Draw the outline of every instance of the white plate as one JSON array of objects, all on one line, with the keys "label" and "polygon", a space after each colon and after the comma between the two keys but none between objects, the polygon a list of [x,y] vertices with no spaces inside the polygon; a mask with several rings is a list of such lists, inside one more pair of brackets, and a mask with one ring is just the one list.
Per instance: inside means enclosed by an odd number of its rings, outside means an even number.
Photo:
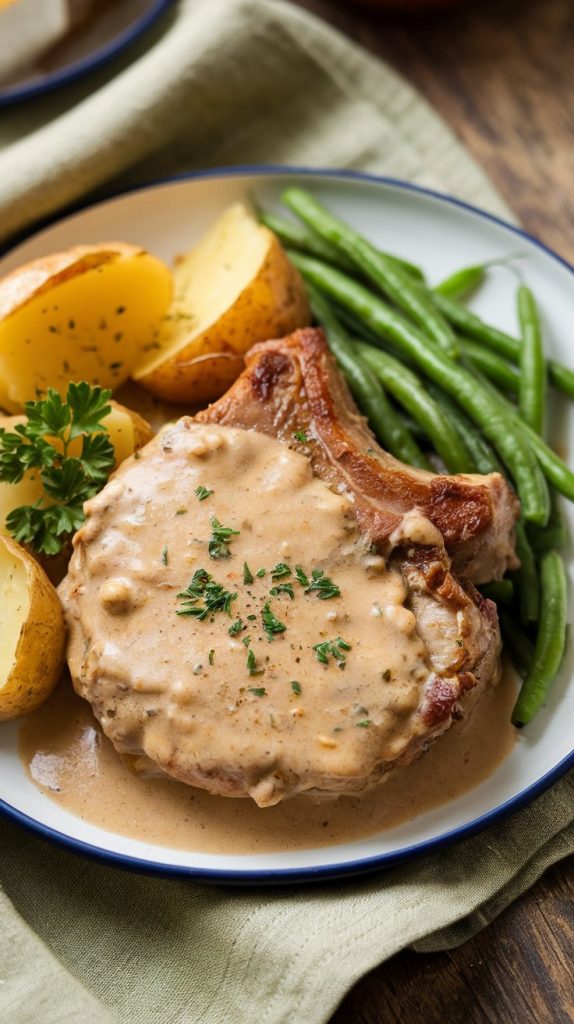
[{"label": "white plate", "polygon": [[[189,247],[231,201],[255,195],[265,206],[276,207],[280,192],[287,183],[300,182],[333,210],[384,248],[420,263],[434,282],[460,266],[506,256],[518,250],[529,255],[519,266],[539,299],[549,352],[569,364],[574,362],[569,346],[574,308],[574,272],[563,260],[526,235],[481,211],[451,199],[401,183],[358,174],[278,168],[247,168],[204,173],[152,185],[82,210],[40,231],[0,260],[0,275],[28,260],[74,244],[119,239],[141,244],[168,261]],[[17,753],[17,723],[0,726],[0,807],[11,817],[46,836],[79,851],[119,865],[152,872],[250,884],[338,876],[361,872],[428,852],[475,833],[532,800],[574,764],[574,709],[573,656],[572,645],[546,707],[522,734],[512,753],[493,775],[469,793],[375,837],[343,845],[293,852],[237,856],[207,855],[151,845],[113,834],[73,817],[42,794],[26,777]],[[491,322],[510,331],[516,331],[512,284],[502,271],[481,291],[474,307]],[[572,421],[562,421],[561,440],[572,441]],[[574,515],[568,508],[572,526]]]}]

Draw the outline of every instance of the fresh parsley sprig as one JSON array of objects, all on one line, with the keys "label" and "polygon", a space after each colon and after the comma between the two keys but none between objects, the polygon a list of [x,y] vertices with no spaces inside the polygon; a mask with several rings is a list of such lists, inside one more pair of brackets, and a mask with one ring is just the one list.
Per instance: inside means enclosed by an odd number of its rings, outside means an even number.
[{"label": "fresh parsley sprig", "polygon": [[[84,520],[83,503],[97,493],[105,484],[115,462],[114,450],[102,421],[111,410],[109,403],[112,391],[84,382],[72,383],[68,386],[65,402],[55,389],[49,389],[44,399],[27,402],[24,408],[26,422],[17,425],[13,432],[0,427],[0,482],[18,484],[29,469],[38,469],[45,494],[32,505],[19,506],[11,511],[6,518],[7,528],[16,541],[30,546],[36,553],[56,555]],[[81,437],[81,446],[78,454],[70,455],[70,444]]]}]

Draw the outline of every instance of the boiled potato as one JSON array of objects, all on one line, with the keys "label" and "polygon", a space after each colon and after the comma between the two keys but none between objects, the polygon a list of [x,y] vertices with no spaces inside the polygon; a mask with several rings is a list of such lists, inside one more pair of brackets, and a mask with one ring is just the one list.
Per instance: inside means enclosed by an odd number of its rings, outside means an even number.
[{"label": "boiled potato", "polygon": [[177,262],[174,272],[175,298],[159,333],[159,347],[145,356],[133,374],[134,378],[155,394],[168,401],[202,403],[220,396],[243,369],[243,355],[254,343],[281,336],[311,322],[304,285],[297,271],[290,262],[274,234],[256,221],[244,205],[237,203],[229,208],[191,252]]},{"label": "boiled potato", "polygon": [[[151,427],[140,415],[112,400],[112,410],[102,421],[107,428],[110,440],[114,447],[117,466],[149,441],[153,435]],[[6,534],[6,518],[9,512],[19,506],[32,504],[44,495],[39,471],[34,469],[27,472],[21,481],[16,484],[0,482],[0,534]],[[0,426],[12,432],[16,425],[25,421],[25,416],[0,416]],[[77,454],[81,447],[81,439],[76,439],[70,446],[70,454]]]},{"label": "boiled potato", "polygon": [[11,412],[20,412],[25,401],[35,399],[52,386],[65,396],[69,380],[83,380],[115,389],[127,379],[147,348],[155,344],[160,323],[169,305],[172,291],[171,272],[161,261],[137,246],[114,242],[90,246],[80,246],[36,260],[12,272],[0,282],[0,406]]},{"label": "boiled potato", "polygon": [[0,648],[0,720],[6,720],[32,711],[44,702],[58,680],[64,664],[65,629],[60,602],[56,591],[35,559],[11,539],[0,535],[0,634],[2,641]]}]

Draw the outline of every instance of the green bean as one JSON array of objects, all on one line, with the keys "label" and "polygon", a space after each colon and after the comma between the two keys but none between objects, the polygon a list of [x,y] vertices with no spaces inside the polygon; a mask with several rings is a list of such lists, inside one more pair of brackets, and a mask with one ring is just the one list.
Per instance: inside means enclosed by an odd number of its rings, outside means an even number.
[{"label": "green bean", "polygon": [[440,405],[444,412],[450,419],[465,445],[473,463],[473,471],[482,474],[487,474],[495,472],[504,474],[504,469],[492,447],[478,431],[473,423],[448,395],[443,392],[436,384],[430,381],[427,385],[429,392]]},{"label": "green bean", "polygon": [[[519,361],[522,342],[520,340],[483,322],[480,317],[448,297],[433,292],[436,304],[448,321],[461,333],[481,343],[516,363]],[[574,372],[560,363],[553,360],[547,360],[547,369],[550,382],[558,389],[570,397],[574,399]]]},{"label": "green bean", "polygon": [[294,221],[290,221],[278,216],[271,212],[259,210],[258,214],[259,220],[275,234],[284,245],[326,261],[342,270],[353,273],[355,269],[353,261],[348,258],[335,247],[314,232],[308,230],[299,223]]},{"label": "green bean", "polygon": [[531,625],[539,620],[540,596],[538,574],[536,560],[528,540],[523,522],[519,520],[516,525],[515,531],[516,545],[516,552],[520,562],[520,568],[511,574],[518,595],[520,618],[523,625]]},{"label": "green bean", "polygon": [[521,417],[538,434],[543,435],[545,415],[546,391],[546,371],[540,322],[534,296],[528,287],[521,285],[517,295],[518,310],[522,339],[520,354],[520,372],[518,394],[518,405]]},{"label": "green bean", "polygon": [[426,392],[421,380],[398,360],[387,353],[358,341],[356,347],[359,354],[370,367],[386,389],[423,427],[432,444],[450,473],[470,473],[473,469],[473,464],[458,434],[433,398]]},{"label": "green bean", "polygon": [[467,297],[479,287],[484,281],[488,264],[478,264],[463,268],[455,272],[435,286],[433,290],[438,294],[449,297],[453,299],[460,300]]},{"label": "green bean", "polygon": [[564,565],[559,555],[553,550],[544,554],[540,561],[541,604],[539,626],[536,638],[532,663],[524,681],[512,715],[513,724],[520,727],[529,723],[540,709],[559,670],[563,658],[566,640],[567,585]]},{"label": "green bean", "polygon": [[521,419],[515,407],[502,395],[495,388],[474,366],[470,371],[475,379],[479,382],[484,391],[488,391],[492,398],[507,414],[513,421],[515,427],[536,457],[548,482],[554,486],[558,491],[570,500],[574,501],[574,474],[565,463],[533,429]]},{"label": "green bean", "polygon": [[483,347],[475,342],[459,338],[459,344],[462,354],[487,377],[503,390],[514,394],[518,391],[520,378],[518,370],[502,357],[493,351]]},{"label": "green bean", "polygon": [[[355,264],[335,247],[313,231],[307,229],[297,222],[287,220],[269,211],[258,210],[258,220],[269,228],[279,239],[283,245],[314,256],[324,260],[341,269],[355,273]],[[425,280],[422,270],[413,263],[390,253],[385,253],[388,259],[393,262],[412,277],[421,282]]]},{"label": "green bean", "polygon": [[534,645],[528,636],[515,621],[511,614],[505,608],[499,608],[498,613],[504,644],[509,653],[514,666],[521,675],[525,676],[529,670],[534,658]]},{"label": "green bean", "polygon": [[330,348],[345,376],[358,405],[366,416],[375,434],[385,449],[403,462],[428,470],[433,469],[416,441],[386,397],[385,391],[371,369],[357,353],[351,341],[324,296],[312,286],[307,286],[313,316],[324,327]]},{"label": "green bean", "polygon": [[534,527],[529,527],[529,541],[535,553],[539,554],[552,549],[559,549],[565,546],[569,540],[569,532],[564,513],[558,497],[555,492],[551,492],[551,510],[548,524],[542,529]]},{"label": "green bean", "polygon": [[514,590],[512,581],[508,579],[503,579],[498,581],[493,581],[486,584],[481,584],[478,588],[484,597],[494,601],[498,604],[502,604],[507,605],[511,604],[513,598]]},{"label": "green bean", "polygon": [[413,280],[411,276],[352,229],[337,219],[310,195],[299,188],[289,188],[281,196],[286,205],[301,218],[305,224],[344,253],[387,296],[401,309],[444,351],[455,358],[458,354],[458,349],[454,333],[442,314],[436,309],[429,292]]},{"label": "green bean", "polygon": [[525,520],[541,525],[546,523],[549,512],[549,501],[547,487],[539,466],[521,432],[527,429],[522,423],[518,428],[515,418],[507,412],[503,399],[493,398],[489,389],[480,386],[469,371],[453,362],[436,346],[429,346],[425,337],[400,314],[363,286],[348,278],[339,271],[309,257],[292,253],[292,259],[305,278],[337,302],[365,321],[370,328],[385,339],[390,340],[400,352],[410,357],[425,374],[437,383],[459,403],[483,430],[501,456],[515,482],[522,504]]}]

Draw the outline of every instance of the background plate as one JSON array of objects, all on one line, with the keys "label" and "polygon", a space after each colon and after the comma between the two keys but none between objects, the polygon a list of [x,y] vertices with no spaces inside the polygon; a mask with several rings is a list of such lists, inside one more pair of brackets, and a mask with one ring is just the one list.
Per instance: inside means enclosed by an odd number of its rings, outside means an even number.
[{"label": "background plate", "polygon": [[0,86],[0,106],[6,106],[38,96],[67,84],[104,65],[133,43],[173,4],[175,0],[123,0],[103,3],[99,0],[85,20],[78,25],[11,83]]},{"label": "background plate", "polygon": [[[549,353],[571,365],[570,336],[574,302],[574,272],[564,261],[527,235],[487,214],[455,200],[404,183],[351,173],[277,168],[218,170],[163,182],[119,196],[70,215],[28,239],[0,260],[0,275],[26,261],[73,244],[120,239],[141,245],[169,261],[189,247],[231,201],[255,196],[267,207],[277,207],[280,192],[287,183],[301,183],[334,211],[386,249],[422,264],[432,283],[463,265],[504,257],[517,250],[528,255],[520,264],[521,272],[539,299]],[[256,884],[356,874],[427,852],[477,832],[533,799],[574,764],[574,716],[573,653],[571,644],[562,671],[541,714],[521,735],[511,755],[495,773],[468,794],[374,837],[343,845],[294,852],[238,856],[197,854],[148,844],[112,834],[73,817],[47,798],[27,779],[17,754],[17,723],[0,726],[0,808],[12,818],[79,851],[122,866],[155,873],[201,877],[206,880]],[[512,281],[501,269],[481,291],[473,307],[493,323],[512,332],[516,331]],[[555,437],[570,448],[573,426],[565,411],[554,422]],[[568,508],[570,523],[574,528],[574,513]]]}]

